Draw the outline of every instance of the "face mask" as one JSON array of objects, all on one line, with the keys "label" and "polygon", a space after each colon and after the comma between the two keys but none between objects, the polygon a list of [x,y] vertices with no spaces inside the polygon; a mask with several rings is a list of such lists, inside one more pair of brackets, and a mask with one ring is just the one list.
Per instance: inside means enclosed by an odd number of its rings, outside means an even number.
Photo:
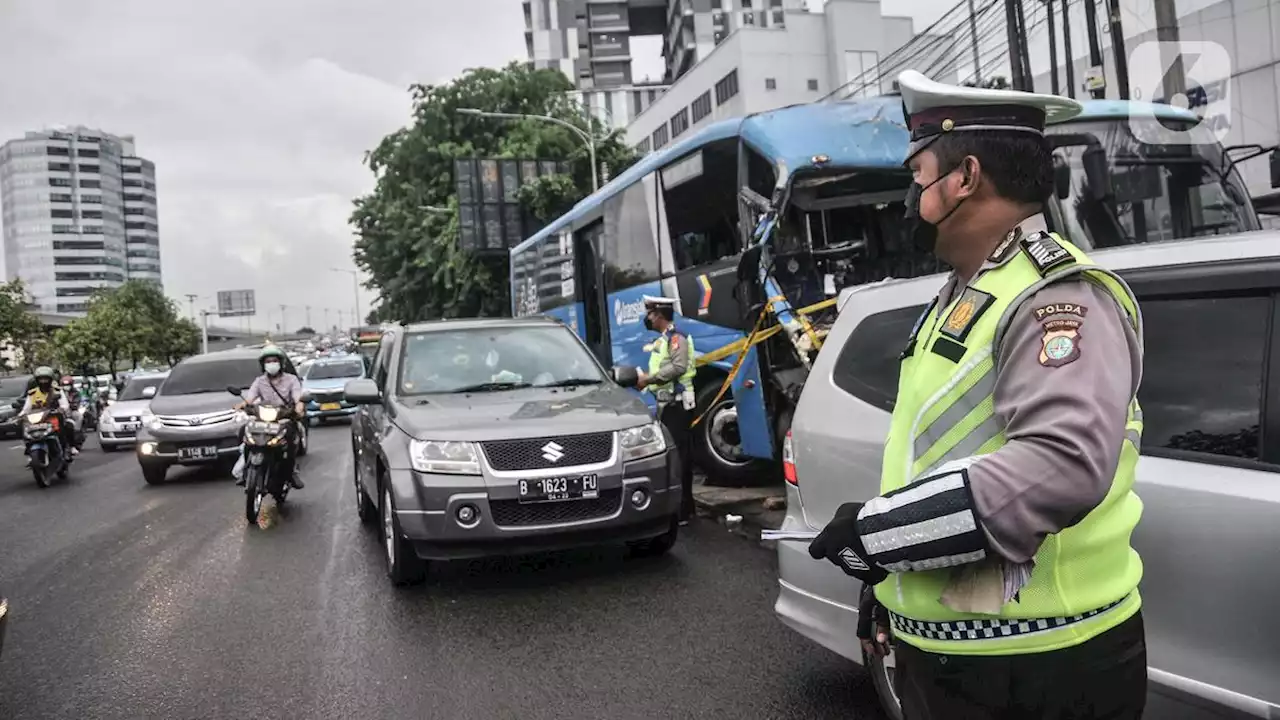
[{"label": "face mask", "polygon": [[963,199],[957,203],[940,219],[935,223],[926,220],[920,216],[920,203],[923,193],[948,177],[954,171],[954,167],[925,186],[913,181],[910,186],[904,203],[906,207],[904,218],[907,224],[908,235],[917,249],[923,252],[933,252],[937,243],[938,226],[953,214],[963,202]]},{"label": "face mask", "polygon": [[264,365],[264,368],[268,375],[274,376],[280,373],[281,367],[279,363],[269,362]]}]

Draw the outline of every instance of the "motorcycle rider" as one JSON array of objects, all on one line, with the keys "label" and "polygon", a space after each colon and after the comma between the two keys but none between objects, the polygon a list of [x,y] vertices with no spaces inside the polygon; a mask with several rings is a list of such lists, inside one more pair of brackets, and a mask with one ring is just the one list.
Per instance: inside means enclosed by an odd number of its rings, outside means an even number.
[{"label": "motorcycle rider", "polygon": [[[238,410],[256,402],[294,408],[295,419],[289,430],[291,449],[288,462],[290,483],[294,489],[301,489],[305,486],[299,475],[299,468],[296,460],[299,440],[297,425],[305,420],[305,408],[301,399],[303,390],[301,382],[296,375],[284,372],[286,357],[281,349],[273,345],[268,345],[260,353],[259,362],[264,374],[256,378],[241,402],[234,407]],[[242,472],[236,479],[236,485],[244,486],[245,478]]]},{"label": "motorcycle rider", "polygon": [[[22,417],[36,410],[55,408],[60,412],[59,434],[64,450],[64,457],[69,458],[80,454],[75,442],[75,429],[71,420],[70,406],[67,397],[55,384],[55,371],[46,365],[37,368],[33,376],[35,386],[28,391],[18,415]],[[27,467],[31,466],[29,456],[26,461]]]}]

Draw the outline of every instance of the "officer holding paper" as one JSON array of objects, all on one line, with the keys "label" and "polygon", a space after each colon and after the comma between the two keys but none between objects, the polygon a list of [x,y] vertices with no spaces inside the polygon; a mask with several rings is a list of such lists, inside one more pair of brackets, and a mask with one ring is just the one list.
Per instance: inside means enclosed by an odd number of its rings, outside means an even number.
[{"label": "officer holding paper", "polygon": [[912,141],[907,161],[914,178],[905,204],[913,239],[955,270],[920,319],[902,354],[899,389],[882,465],[881,497],[843,505],[810,546],[811,556],[826,559],[875,589],[861,610],[879,621],[859,633],[876,652],[887,649],[876,640],[893,639],[897,688],[906,720],[981,718],[1140,718],[1145,705],[1147,670],[1139,584],[1143,565],[1129,541],[1143,508],[1132,488],[1143,422],[1136,396],[1142,372],[1141,315],[1126,283],[1048,229],[1042,209],[1053,188],[1052,158],[1043,128],[1080,112],[1078,102],[1063,97],[942,85],[910,70],[899,79]]}]

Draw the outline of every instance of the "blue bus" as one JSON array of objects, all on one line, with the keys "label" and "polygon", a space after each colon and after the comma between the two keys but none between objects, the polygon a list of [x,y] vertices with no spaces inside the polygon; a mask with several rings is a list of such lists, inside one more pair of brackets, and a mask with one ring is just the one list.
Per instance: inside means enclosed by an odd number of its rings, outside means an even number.
[{"label": "blue bus", "polygon": [[[909,139],[899,95],[839,102],[803,105],[712,123],[647,156],[510,252],[513,315],[549,314],[572,327],[605,365],[646,365],[644,346],[655,337],[643,327],[643,295],[678,297],[678,326],[693,337],[699,357],[694,458],[714,484],[743,486],[769,480],[760,464],[775,461],[821,334],[834,320],[834,299],[843,287],[891,278],[911,278],[944,270],[933,256],[917,252],[903,233],[903,202],[911,174],[902,166]],[[1085,249],[1255,230],[1260,223],[1232,158],[1191,112],[1168,106],[1095,99],[1076,119],[1049,129],[1055,160],[1055,194],[1046,213],[1053,228]],[[777,320],[748,347],[744,344],[771,298]],[[1191,142],[1173,145],[1143,141],[1175,129],[1187,132]],[[744,261],[744,250],[767,246],[766,267],[758,268],[759,251]]]}]

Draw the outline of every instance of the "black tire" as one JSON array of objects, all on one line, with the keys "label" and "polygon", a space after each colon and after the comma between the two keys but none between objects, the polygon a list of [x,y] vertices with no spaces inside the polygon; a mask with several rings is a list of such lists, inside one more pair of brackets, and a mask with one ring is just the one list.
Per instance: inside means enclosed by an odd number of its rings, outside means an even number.
[{"label": "black tire", "polygon": [[388,577],[394,586],[406,586],[418,584],[425,580],[426,572],[426,563],[416,555],[411,543],[403,536],[390,493],[384,484],[380,484],[381,497],[380,510],[382,522],[384,553],[384,563]]},{"label": "black tire", "polygon": [[164,483],[167,472],[167,466],[159,464],[141,464],[141,469],[143,477],[146,483],[150,485],[159,485]]},{"label": "black tire", "polygon": [[355,488],[358,517],[363,525],[370,526],[375,525],[379,517],[378,507],[370,500],[361,483],[359,462],[357,458],[353,463],[353,476]]},{"label": "black tire", "polygon": [[323,426],[327,424],[327,417],[321,416],[316,418],[317,424]]},{"label": "black tire", "polygon": [[61,480],[67,480],[69,473],[69,467],[65,464],[57,471],[56,476]]},{"label": "black tire", "polygon": [[113,445],[102,444],[100,440],[100,447],[104,453],[110,453],[115,452],[119,449],[117,446]]},{"label": "black tire", "polygon": [[677,518],[673,517],[668,531],[660,536],[646,540],[628,544],[628,549],[633,556],[640,557],[656,557],[664,555],[672,549],[676,543],[679,533],[679,523]]},{"label": "black tire", "polygon": [[[712,434],[717,433],[716,420],[719,414],[733,411],[733,399],[730,390],[714,406],[713,411],[707,411],[719,390],[723,377],[712,377],[698,393],[698,403],[693,417],[703,417],[701,424],[694,428],[691,441],[693,461],[706,474],[706,485],[724,487],[755,487],[774,484],[777,478],[772,463],[751,458],[734,461],[712,441]],[[720,429],[732,428],[731,422]]]},{"label": "black tire", "polygon": [[886,715],[892,720],[903,720],[903,714],[900,702],[893,687],[893,671],[886,663],[886,658],[870,655],[863,652],[863,664],[870,677],[878,700]]},{"label": "black tire", "polygon": [[33,477],[37,485],[42,489],[50,487],[51,483],[45,468],[31,467]]},{"label": "black tire", "polygon": [[260,509],[258,502],[258,492],[262,481],[259,476],[262,471],[261,467],[246,468],[246,481],[244,490],[245,498],[245,513],[246,521],[251,525],[256,525],[259,519]]}]

